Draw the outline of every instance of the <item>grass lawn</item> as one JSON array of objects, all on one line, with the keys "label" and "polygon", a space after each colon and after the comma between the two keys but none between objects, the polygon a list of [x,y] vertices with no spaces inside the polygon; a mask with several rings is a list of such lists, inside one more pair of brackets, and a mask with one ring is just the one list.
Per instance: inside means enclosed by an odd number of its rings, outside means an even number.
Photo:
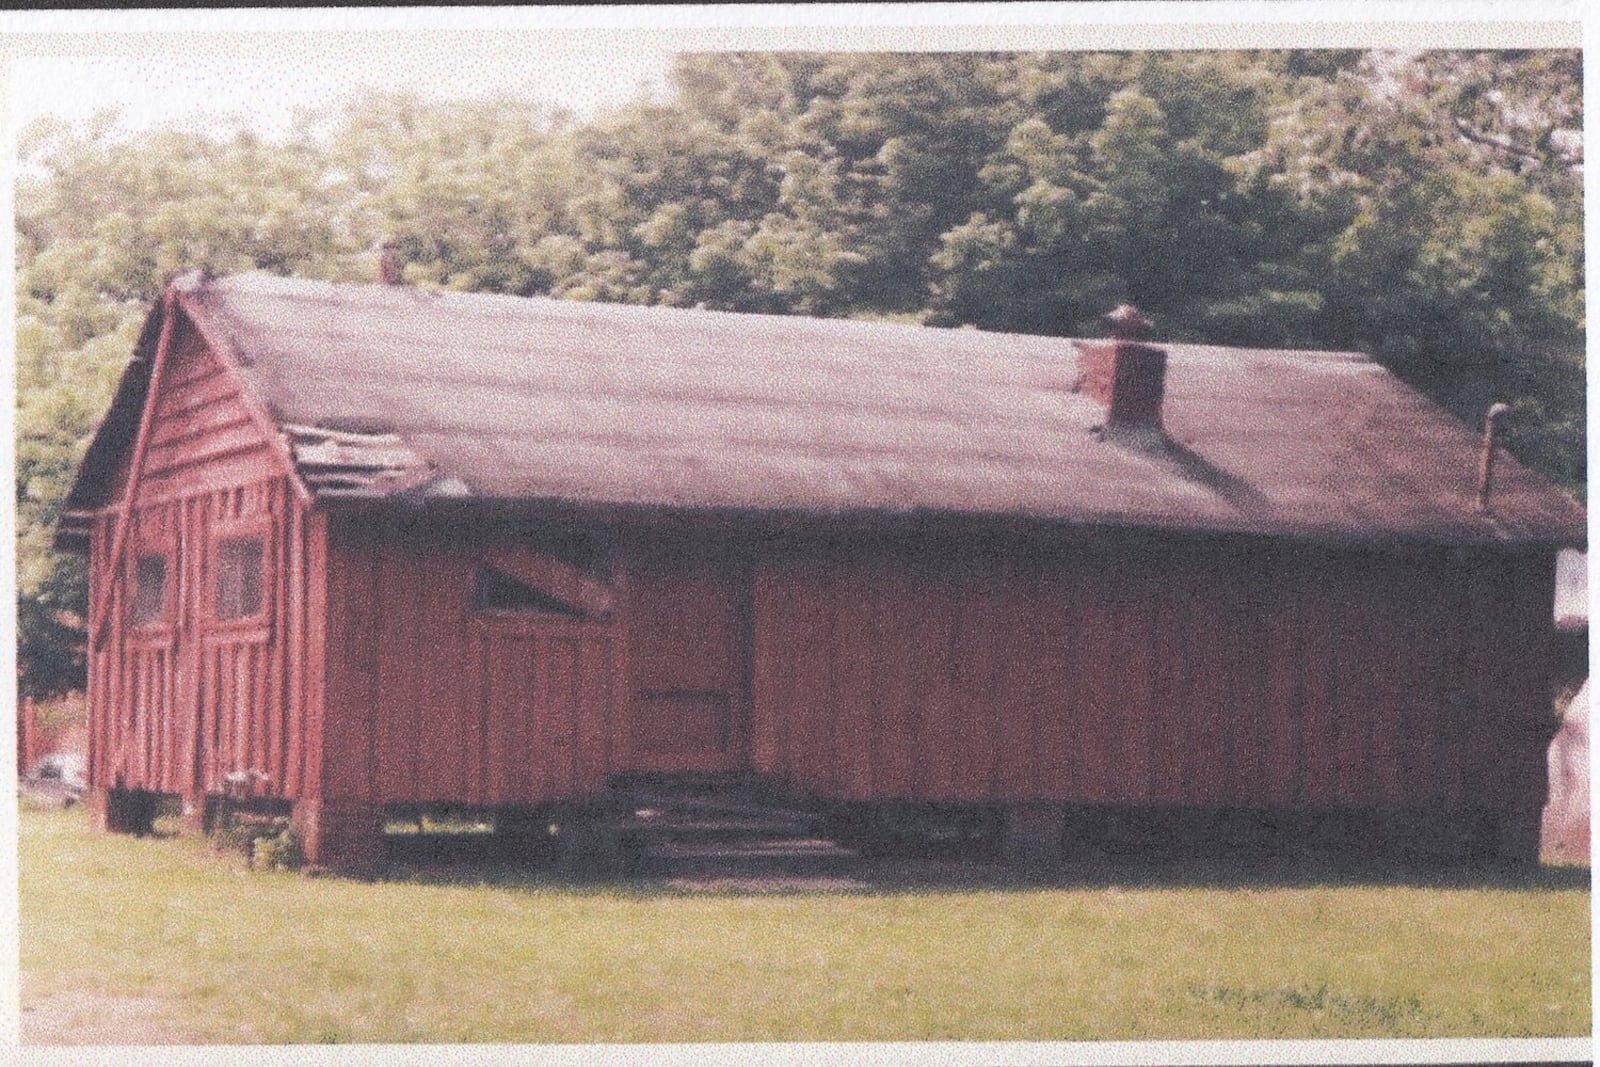
[{"label": "grass lawn", "polygon": [[1262,885],[1256,889],[1130,878],[1041,887],[989,886],[777,894],[694,893],[653,886],[582,887],[557,884],[530,874],[478,886],[419,880],[366,883],[250,871],[195,839],[142,840],[90,833],[83,813],[22,809],[19,826],[22,1022],[26,1042],[596,1042],[1522,1036],[1581,1036],[1591,1032],[1589,898],[1585,878],[1538,876],[1493,885]]}]

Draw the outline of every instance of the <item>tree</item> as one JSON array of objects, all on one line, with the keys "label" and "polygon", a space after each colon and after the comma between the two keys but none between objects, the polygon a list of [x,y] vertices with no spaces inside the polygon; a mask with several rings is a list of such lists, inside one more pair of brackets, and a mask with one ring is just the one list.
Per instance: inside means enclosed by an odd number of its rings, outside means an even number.
[{"label": "tree", "polygon": [[1581,125],[1577,53],[1372,53],[1285,110],[1269,149],[1308,211],[1329,214],[1343,222],[1336,236],[1311,248],[1324,302],[1312,332],[1323,344],[1369,351],[1389,368],[1473,425],[1492,401],[1510,402],[1508,445],[1521,457],[1581,497],[1585,492],[1580,140],[1565,135]]}]

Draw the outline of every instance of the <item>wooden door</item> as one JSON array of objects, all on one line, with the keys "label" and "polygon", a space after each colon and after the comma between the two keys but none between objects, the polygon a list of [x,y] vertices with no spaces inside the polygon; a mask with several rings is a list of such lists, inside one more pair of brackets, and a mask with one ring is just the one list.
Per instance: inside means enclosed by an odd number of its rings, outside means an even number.
[{"label": "wooden door", "polygon": [[637,562],[630,571],[628,595],[630,682],[627,767],[636,770],[673,771],[714,771],[745,767],[748,749],[749,681],[748,569],[735,561],[677,554],[662,554]]},{"label": "wooden door", "polygon": [[274,549],[281,546],[269,514],[247,519],[211,522],[194,547],[205,554],[195,613],[199,662],[196,712],[198,727],[196,760],[204,793],[282,791],[283,783],[274,778],[281,732],[272,720],[277,699],[274,691],[272,610],[275,580]]}]

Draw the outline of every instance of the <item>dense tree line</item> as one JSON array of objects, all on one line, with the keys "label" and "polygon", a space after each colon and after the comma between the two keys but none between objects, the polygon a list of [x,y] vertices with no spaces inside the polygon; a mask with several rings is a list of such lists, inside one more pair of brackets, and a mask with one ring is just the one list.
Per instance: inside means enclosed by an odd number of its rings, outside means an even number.
[{"label": "dense tree line", "polygon": [[1581,75],[1579,53],[1192,53],[1157,54],[717,54],[680,57],[664,102],[642,102],[586,122],[521,98],[442,103],[407,95],[369,97],[302,118],[286,137],[163,129],[128,136],[110,115],[80,128],[41,121],[23,134],[17,202],[17,489],[21,662],[25,689],[42,694],[78,684],[85,586],[80,565],[48,548],[57,507],[148,307],[174,272],[265,270],[333,280],[372,280],[379,240],[396,240],[408,281],[457,289],[780,313],[888,317],[940,325],[1082,336],[1111,305],[1136,302],[1171,340],[1365,350],[1465,419],[1476,420],[1492,398],[1512,403],[1510,445],[1523,459],[1580,495],[1584,486]]}]

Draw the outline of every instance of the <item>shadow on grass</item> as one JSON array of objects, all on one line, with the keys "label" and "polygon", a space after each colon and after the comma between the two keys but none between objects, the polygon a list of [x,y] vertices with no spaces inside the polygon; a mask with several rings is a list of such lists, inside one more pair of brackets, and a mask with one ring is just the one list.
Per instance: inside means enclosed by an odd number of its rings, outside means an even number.
[{"label": "shadow on grass", "polygon": [[[732,870],[678,878],[666,873],[603,873],[563,864],[549,840],[509,838],[491,833],[391,833],[386,838],[387,864],[382,881],[418,885],[487,886],[511,891],[640,896],[816,894],[920,894],[950,892],[1032,892],[1042,890],[1231,889],[1254,890],[1356,887],[1536,891],[1588,891],[1591,886],[1591,867],[1571,864],[1505,868],[1481,863],[1421,863],[1311,849],[1270,854],[1215,845],[1213,854],[1177,856],[1087,847],[1071,853],[1058,865],[1031,867],[1004,862],[980,844],[922,846],[906,843],[819,874],[776,869]],[[173,822],[157,822],[154,838],[181,838]],[[24,796],[18,805],[24,810],[61,809]]]},{"label": "shadow on grass", "polygon": [[1218,855],[1174,857],[1114,856],[1088,849],[1047,867],[1006,862],[981,849],[907,848],[819,872],[776,868],[730,869],[677,877],[668,872],[611,873],[563,864],[550,848],[496,838],[493,834],[415,834],[388,836],[385,881],[445,885],[486,885],[513,890],[598,892],[637,895],[818,893],[866,894],[989,891],[1031,892],[1046,889],[1251,889],[1351,887],[1569,891],[1590,889],[1591,873],[1588,866],[1504,867],[1481,863],[1419,863],[1358,856],[1320,854],[1281,856]]}]

